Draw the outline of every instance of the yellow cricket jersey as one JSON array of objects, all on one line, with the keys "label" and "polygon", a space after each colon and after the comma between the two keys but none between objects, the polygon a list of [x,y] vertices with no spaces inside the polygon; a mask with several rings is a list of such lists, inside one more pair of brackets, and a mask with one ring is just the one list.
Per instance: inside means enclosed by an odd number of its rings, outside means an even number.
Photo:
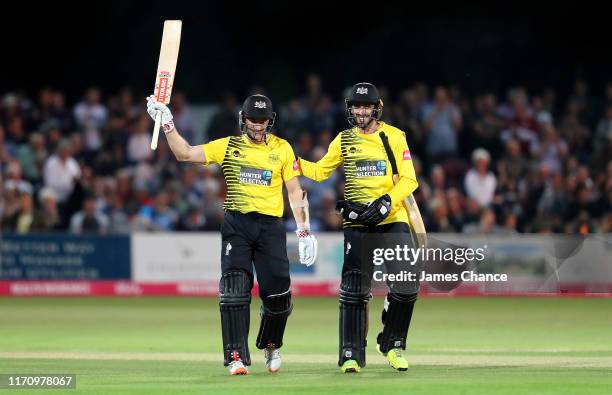
[{"label": "yellow cricket jersey", "polygon": [[224,204],[224,209],[238,211],[242,213],[255,212],[277,217],[281,217],[283,213],[283,198],[282,187],[283,183],[300,174],[293,150],[287,141],[272,134],[267,134],[267,144],[254,144],[244,135],[221,138],[202,145],[206,158],[206,165],[215,163],[221,166],[228,188],[227,194]]},{"label": "yellow cricket jersey", "polygon": [[[385,194],[389,194],[392,201],[392,209],[390,214],[381,224],[396,222],[402,222],[409,223],[408,216],[403,200],[418,188],[418,184],[414,168],[404,132],[390,125],[380,122],[379,127],[374,133],[368,134],[361,133],[358,128],[345,130],[338,134],[331,143],[326,154],[322,159],[315,163],[299,158],[301,174],[318,182],[327,179],[340,164],[344,164],[345,176],[345,199],[351,201],[362,203],[368,203]],[[379,133],[385,132],[396,161],[400,178],[398,183],[394,185],[392,177],[392,169]],[[345,221],[344,226],[359,226]]]}]

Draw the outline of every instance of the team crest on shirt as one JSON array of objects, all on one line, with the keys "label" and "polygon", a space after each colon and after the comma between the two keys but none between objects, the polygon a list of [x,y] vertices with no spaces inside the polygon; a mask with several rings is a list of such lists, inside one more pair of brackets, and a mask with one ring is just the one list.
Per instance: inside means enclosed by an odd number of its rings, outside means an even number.
[{"label": "team crest on shirt", "polygon": [[268,157],[268,162],[272,164],[276,164],[280,162],[280,158],[278,154],[271,153]]},{"label": "team crest on shirt", "polygon": [[365,160],[361,161],[356,161],[355,164],[356,171],[355,172],[355,176],[359,178],[367,177],[371,177],[386,176],[387,163],[386,160]]}]

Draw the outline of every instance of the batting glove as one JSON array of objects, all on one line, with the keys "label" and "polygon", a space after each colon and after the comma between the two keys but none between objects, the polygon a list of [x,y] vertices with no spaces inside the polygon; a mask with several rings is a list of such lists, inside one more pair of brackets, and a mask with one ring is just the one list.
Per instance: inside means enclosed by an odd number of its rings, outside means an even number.
[{"label": "batting glove", "polygon": [[302,229],[298,228],[296,232],[298,239],[298,251],[299,255],[300,263],[306,265],[307,267],[312,265],[316,260],[318,253],[318,243],[314,235],[310,233],[309,229]]},{"label": "batting glove", "polygon": [[173,116],[169,108],[164,104],[156,101],[154,95],[152,95],[147,98],[147,112],[151,117],[155,121],[158,112],[161,112],[161,122],[162,130],[167,134],[171,132],[174,128]]},{"label": "batting glove", "polygon": [[373,226],[378,224],[388,217],[391,211],[391,199],[387,193],[369,204],[368,208],[359,216],[358,221],[360,223],[367,226]]},{"label": "batting glove", "polygon": [[358,219],[361,214],[369,207],[365,204],[343,200],[339,200],[336,205],[336,210],[339,211],[345,221],[349,222],[358,223]]}]

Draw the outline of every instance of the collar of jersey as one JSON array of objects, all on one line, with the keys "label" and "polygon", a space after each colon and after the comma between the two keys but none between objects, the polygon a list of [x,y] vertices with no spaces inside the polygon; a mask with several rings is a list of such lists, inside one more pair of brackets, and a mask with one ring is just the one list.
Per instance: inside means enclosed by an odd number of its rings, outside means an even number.
[{"label": "collar of jersey", "polygon": [[250,140],[246,134],[242,134],[242,140],[248,144],[248,146],[261,149],[265,149],[267,147],[270,142],[270,135],[269,133],[267,137],[268,139],[268,144],[264,143],[262,144],[258,144],[254,143]]},{"label": "collar of jersey", "polygon": [[383,129],[386,124],[384,122],[380,121],[379,123],[379,127],[372,133],[367,134],[363,133],[361,133],[357,127],[353,128],[354,133],[358,136],[362,138],[369,139],[377,138],[378,135]]}]

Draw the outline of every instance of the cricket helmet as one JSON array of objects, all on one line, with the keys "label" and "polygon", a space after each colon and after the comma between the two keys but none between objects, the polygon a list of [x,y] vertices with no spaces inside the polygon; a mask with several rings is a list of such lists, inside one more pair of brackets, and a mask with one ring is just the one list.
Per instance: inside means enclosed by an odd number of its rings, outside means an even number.
[{"label": "cricket helmet", "polygon": [[383,103],[377,88],[372,83],[361,82],[363,83],[358,83],[351,87],[345,101],[346,114],[349,124],[354,127],[359,126],[351,107],[354,105],[363,104],[371,104],[375,106],[371,116],[366,125],[367,126],[374,120],[379,120],[382,115]]},{"label": "cricket helmet", "polygon": [[241,132],[246,132],[246,118],[261,119],[267,119],[269,122],[266,128],[266,132],[268,132],[272,129],[277,114],[274,112],[271,100],[266,96],[259,94],[248,96],[244,102],[241,110],[239,113],[239,124]]}]

